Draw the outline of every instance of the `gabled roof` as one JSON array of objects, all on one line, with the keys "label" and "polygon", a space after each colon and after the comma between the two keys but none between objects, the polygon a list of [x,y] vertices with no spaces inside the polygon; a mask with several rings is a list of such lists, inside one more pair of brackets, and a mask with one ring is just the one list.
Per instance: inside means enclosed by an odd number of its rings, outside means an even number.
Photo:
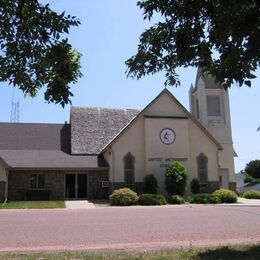
[{"label": "gabled roof", "polygon": [[102,156],[73,156],[63,152],[59,150],[0,150],[0,157],[4,162],[4,168],[21,169],[27,169],[56,170],[88,170],[100,168],[104,168],[108,167],[107,163]]},{"label": "gabled roof", "polygon": [[219,142],[215,139],[205,127],[188,111],[174,96],[170,91],[165,88],[161,93],[144,108],[141,112],[119,132],[116,137],[104,146],[100,153],[102,153],[112,145],[126,130],[131,125],[142,116],[149,107],[161,97],[165,93],[170,96],[173,100],[183,111],[187,116],[189,118],[200,128],[209,139],[215,143],[219,150],[221,150],[223,149]]},{"label": "gabled roof", "polygon": [[102,156],[74,156],[70,155],[70,124],[46,124],[24,123],[0,123],[0,162],[5,168],[20,169],[47,169],[45,170],[54,169],[88,169],[104,167],[109,167]]},{"label": "gabled roof", "polygon": [[50,124],[28,123],[0,123],[0,150],[61,150],[65,152],[70,152],[70,124]]},{"label": "gabled roof", "polygon": [[115,138],[115,136],[141,111],[133,109],[116,109],[98,108],[76,107],[72,107],[70,116],[71,124],[71,154],[98,154],[105,145]]}]

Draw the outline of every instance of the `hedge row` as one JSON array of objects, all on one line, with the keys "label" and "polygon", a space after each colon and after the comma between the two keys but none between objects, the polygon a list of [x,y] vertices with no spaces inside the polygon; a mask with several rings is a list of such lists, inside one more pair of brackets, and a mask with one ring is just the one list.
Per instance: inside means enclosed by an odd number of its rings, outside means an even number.
[{"label": "hedge row", "polygon": [[[123,188],[114,191],[110,196],[110,204],[114,206],[119,206],[142,205],[166,205],[167,203],[172,204],[182,204],[186,202],[183,197],[179,195],[172,195],[166,199],[163,195],[153,194],[149,194],[149,193],[138,196],[137,193],[128,188]],[[194,195],[190,202],[198,204],[207,204],[228,203],[237,203],[237,197],[236,193],[230,190],[224,189],[218,189],[213,194],[205,193],[200,193]],[[259,199],[260,197],[260,191],[259,193]]]},{"label": "hedge row", "polygon": [[[164,205],[168,204],[166,199],[163,195],[153,194],[149,194],[149,193],[138,196],[135,192],[128,188],[124,188],[116,190],[110,195],[110,204],[114,206],[120,206],[141,205]],[[168,203],[173,204],[181,204],[185,202],[185,201],[182,197],[178,195],[174,195],[169,198]]]}]

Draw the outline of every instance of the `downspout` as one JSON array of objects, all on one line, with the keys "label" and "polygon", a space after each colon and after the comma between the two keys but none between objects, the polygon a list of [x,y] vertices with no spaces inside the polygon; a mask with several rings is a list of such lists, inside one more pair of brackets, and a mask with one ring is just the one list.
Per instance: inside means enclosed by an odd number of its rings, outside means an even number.
[{"label": "downspout", "polygon": [[110,167],[111,165],[111,171],[110,169],[111,175],[111,187],[113,192],[114,190],[114,152],[111,148],[109,151],[109,152],[112,158],[111,159],[111,163]]},{"label": "downspout", "polygon": [[8,178],[9,176],[7,168],[6,171],[6,175],[5,190],[5,200],[2,205],[2,207],[4,207],[8,200]]}]

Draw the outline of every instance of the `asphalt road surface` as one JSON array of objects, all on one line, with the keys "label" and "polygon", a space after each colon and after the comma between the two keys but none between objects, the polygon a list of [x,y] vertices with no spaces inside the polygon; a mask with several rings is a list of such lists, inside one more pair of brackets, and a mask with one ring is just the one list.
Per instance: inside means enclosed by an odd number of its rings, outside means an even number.
[{"label": "asphalt road surface", "polygon": [[76,250],[105,250],[110,249],[115,250],[119,249],[130,250],[144,250],[159,249],[171,247],[183,247],[211,245],[218,245],[242,243],[260,243],[260,207],[238,207],[202,206],[186,207],[171,207],[142,207],[81,209],[77,210],[59,209],[61,210],[0,210],[0,252],[15,251],[53,251]]}]

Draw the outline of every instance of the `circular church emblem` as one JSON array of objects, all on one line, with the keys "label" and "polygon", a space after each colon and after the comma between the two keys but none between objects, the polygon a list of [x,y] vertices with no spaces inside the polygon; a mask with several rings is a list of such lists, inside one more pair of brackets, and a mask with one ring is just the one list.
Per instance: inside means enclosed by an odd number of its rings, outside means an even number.
[{"label": "circular church emblem", "polygon": [[161,130],[160,134],[160,138],[161,142],[168,145],[173,143],[175,141],[176,137],[176,135],[173,129],[169,128],[165,128]]}]

